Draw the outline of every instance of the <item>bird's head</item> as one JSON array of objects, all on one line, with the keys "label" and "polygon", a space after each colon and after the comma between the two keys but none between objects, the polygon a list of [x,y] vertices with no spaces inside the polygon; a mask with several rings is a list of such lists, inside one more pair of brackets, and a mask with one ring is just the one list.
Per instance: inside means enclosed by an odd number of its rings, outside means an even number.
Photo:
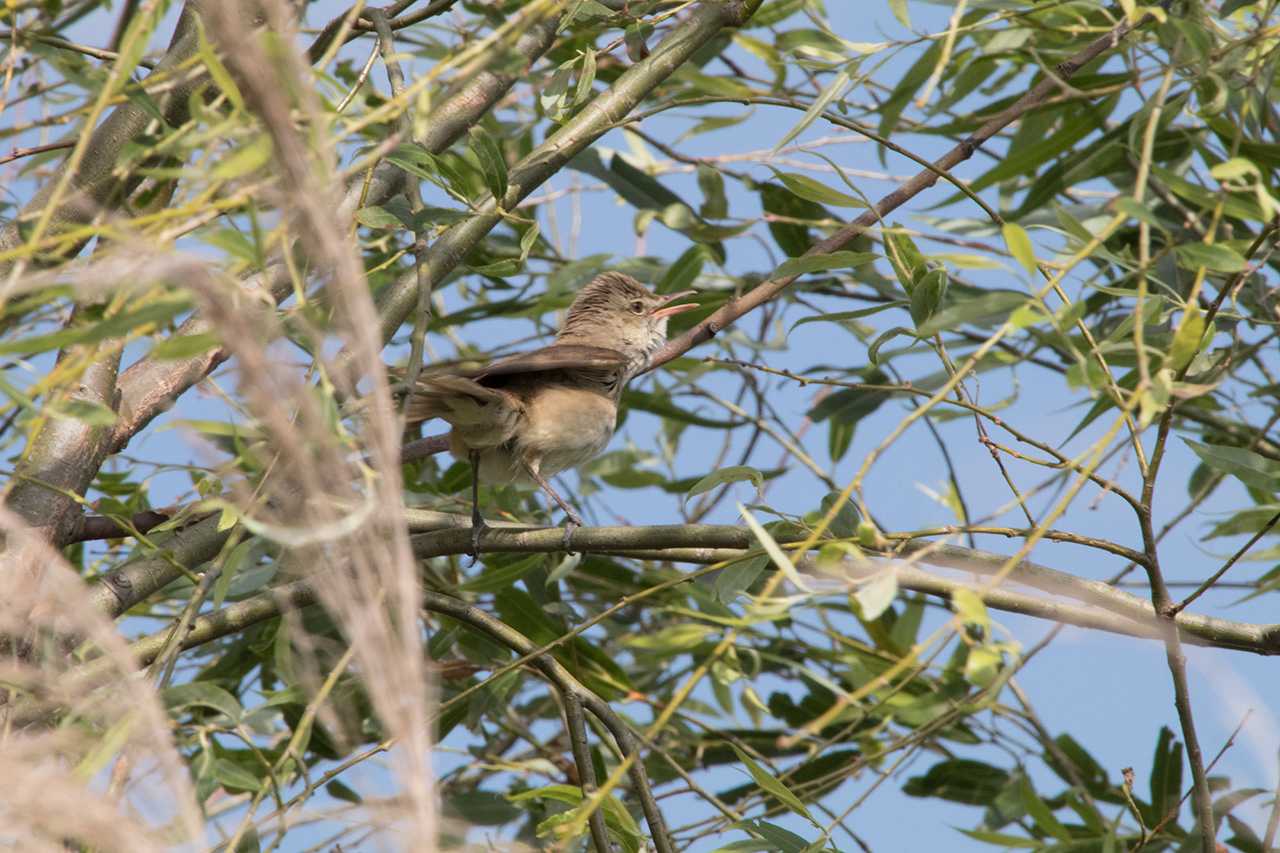
[{"label": "bird's head", "polygon": [[634,278],[618,272],[608,272],[598,275],[580,291],[572,303],[557,337],[558,342],[598,346],[616,350],[626,355],[634,373],[644,368],[649,358],[666,341],[668,319],[673,315],[698,307],[692,303],[672,305],[675,300],[694,293],[692,290],[663,295],[655,294]]}]

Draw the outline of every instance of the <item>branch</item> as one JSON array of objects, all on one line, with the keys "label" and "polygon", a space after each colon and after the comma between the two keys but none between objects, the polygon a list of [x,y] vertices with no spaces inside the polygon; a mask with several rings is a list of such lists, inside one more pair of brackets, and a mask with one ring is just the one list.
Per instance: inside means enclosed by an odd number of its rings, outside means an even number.
[{"label": "branch", "polygon": [[[23,455],[4,502],[46,542],[60,548],[81,519],[78,499],[88,488],[110,449],[110,429],[74,418],[54,417],[45,419]],[[81,223],[117,206],[141,177],[116,175],[116,164],[129,144],[155,120],[150,113],[131,100],[117,107],[71,155],[71,174],[59,170],[57,179],[44,184],[13,220],[0,229],[0,252],[21,246],[25,239],[21,227],[24,220],[38,219],[50,229]],[[80,358],[88,362],[67,399],[114,411],[121,349],[109,341],[62,351],[58,361]],[[161,78],[172,73],[196,53],[195,4],[189,2],[180,16],[171,43],[155,74]],[[184,124],[189,113],[189,98],[203,78],[189,74],[160,98],[159,108],[171,124]],[[38,563],[38,553],[19,546],[9,554],[12,566]],[[0,261],[0,276],[11,280],[25,266],[25,259],[12,263]],[[85,322],[84,316],[76,309],[70,323]]]},{"label": "branch", "polygon": [[[519,62],[510,63],[511,55],[495,50],[493,65],[504,69],[502,73],[490,70],[480,71],[431,111],[421,143],[434,155],[444,151],[498,102],[519,79],[519,75],[553,44],[559,18],[537,21],[516,40],[513,51]],[[142,358],[120,376],[121,411],[112,440],[112,453],[121,450],[133,436],[230,356],[225,346],[177,361]],[[399,167],[384,161],[375,168],[366,191],[361,179],[350,186],[338,214],[345,221],[350,221],[362,199],[366,205],[378,205],[404,190],[405,174]],[[278,260],[259,273],[244,280],[242,287],[250,293],[262,293],[278,303],[292,294],[292,281],[286,264]],[[188,319],[174,335],[190,336],[214,331],[214,325],[200,314]]]},{"label": "branch", "polygon": [[[990,120],[928,168],[924,169],[878,202],[874,207],[831,236],[814,244],[803,256],[826,255],[842,249],[893,211],[936,183],[940,176],[971,157],[983,144],[1009,125],[1040,105],[1065,81],[1106,51],[1114,47],[1137,26],[1125,21],[1072,57],[1056,66],[1055,75],[1049,75],[1010,106]],[[653,356],[647,369],[652,370],[678,357],[697,345],[710,339],[721,330],[752,310],[776,297],[800,276],[794,275],[767,280],[746,294],[732,299],[696,326],[669,342]],[[1139,24],[1149,21],[1149,16],[1142,19]]]},{"label": "branch", "polygon": [[133,559],[111,570],[89,589],[90,600],[97,610],[114,618],[119,616],[184,574],[217,556],[234,529],[218,530],[221,513],[215,513],[178,531],[157,538],[158,551]]},{"label": "branch", "polygon": [[[52,232],[66,226],[85,224],[105,211],[114,210],[141,178],[134,171],[123,175],[117,172],[118,163],[127,148],[154,120],[153,115],[134,100],[127,100],[114,108],[102,123],[92,130],[81,157],[69,178],[68,190],[51,215],[49,227]],[[182,125],[188,120],[190,96],[205,82],[205,75],[188,73],[181,70],[198,51],[196,18],[200,1],[188,0],[175,26],[174,34],[164,56],[148,78],[163,79],[179,75],[178,81],[156,98],[161,113],[172,127]],[[41,215],[65,176],[60,169],[53,179],[42,186],[14,219],[0,228],[0,253],[15,248],[25,242],[18,226]],[[8,274],[10,262],[0,260],[0,277]],[[84,128],[74,135],[84,134]]]},{"label": "branch", "polygon": [[[634,64],[619,77],[610,89],[600,94],[509,171],[507,194],[500,200],[489,198],[480,204],[478,212],[448,229],[431,247],[426,264],[426,287],[436,287],[518,203],[614,126],[696,52],[725,28],[743,24],[759,4],[759,0],[708,0],[697,5],[687,19],[673,28],[648,57]],[[382,341],[389,341],[418,304],[419,277],[415,271],[409,271],[388,288],[379,303]]]},{"label": "branch", "polygon": [[82,517],[74,530],[67,538],[67,544],[89,541],[129,537],[144,534],[167,521],[175,514],[177,510],[148,510],[137,513],[125,521],[103,516]]}]

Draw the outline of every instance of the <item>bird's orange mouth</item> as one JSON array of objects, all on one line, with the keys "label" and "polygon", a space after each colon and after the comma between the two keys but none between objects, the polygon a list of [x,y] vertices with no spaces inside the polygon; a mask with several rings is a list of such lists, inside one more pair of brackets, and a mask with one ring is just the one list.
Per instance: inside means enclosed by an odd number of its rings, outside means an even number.
[{"label": "bird's orange mouth", "polygon": [[651,312],[651,316],[655,318],[666,318],[701,307],[696,303],[687,303],[675,305],[666,304],[678,299],[695,294],[696,290],[687,290],[668,295],[665,298],[664,305]]}]

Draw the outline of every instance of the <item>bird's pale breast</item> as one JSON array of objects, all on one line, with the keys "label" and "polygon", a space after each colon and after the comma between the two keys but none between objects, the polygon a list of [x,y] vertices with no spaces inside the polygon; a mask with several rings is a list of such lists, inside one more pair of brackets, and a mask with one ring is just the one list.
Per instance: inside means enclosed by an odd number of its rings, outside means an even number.
[{"label": "bird's pale breast", "polygon": [[613,399],[595,391],[573,386],[550,386],[534,396],[527,403],[525,428],[518,434],[519,451],[532,463],[536,461],[542,474],[546,476],[583,464],[601,453],[610,442],[616,423],[617,406]]}]

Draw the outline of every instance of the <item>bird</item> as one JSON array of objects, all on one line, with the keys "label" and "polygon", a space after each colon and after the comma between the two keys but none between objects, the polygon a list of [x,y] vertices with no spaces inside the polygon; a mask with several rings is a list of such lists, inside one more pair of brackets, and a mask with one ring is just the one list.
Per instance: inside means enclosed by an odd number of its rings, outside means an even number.
[{"label": "bird", "polygon": [[615,429],[619,401],[625,385],[647,367],[652,356],[666,341],[669,318],[700,306],[695,303],[672,304],[696,291],[657,294],[629,275],[611,270],[595,276],[574,298],[553,343],[539,349],[502,358],[480,369],[463,372],[421,374],[405,405],[406,424],[411,426],[437,417],[450,424],[449,447],[455,458],[470,460],[472,467],[471,556],[477,555],[486,526],[479,507],[479,481],[539,487],[566,515],[564,546],[570,552],[573,531],[582,525],[582,519],[551,485],[548,478],[589,461],[606,449]]}]

